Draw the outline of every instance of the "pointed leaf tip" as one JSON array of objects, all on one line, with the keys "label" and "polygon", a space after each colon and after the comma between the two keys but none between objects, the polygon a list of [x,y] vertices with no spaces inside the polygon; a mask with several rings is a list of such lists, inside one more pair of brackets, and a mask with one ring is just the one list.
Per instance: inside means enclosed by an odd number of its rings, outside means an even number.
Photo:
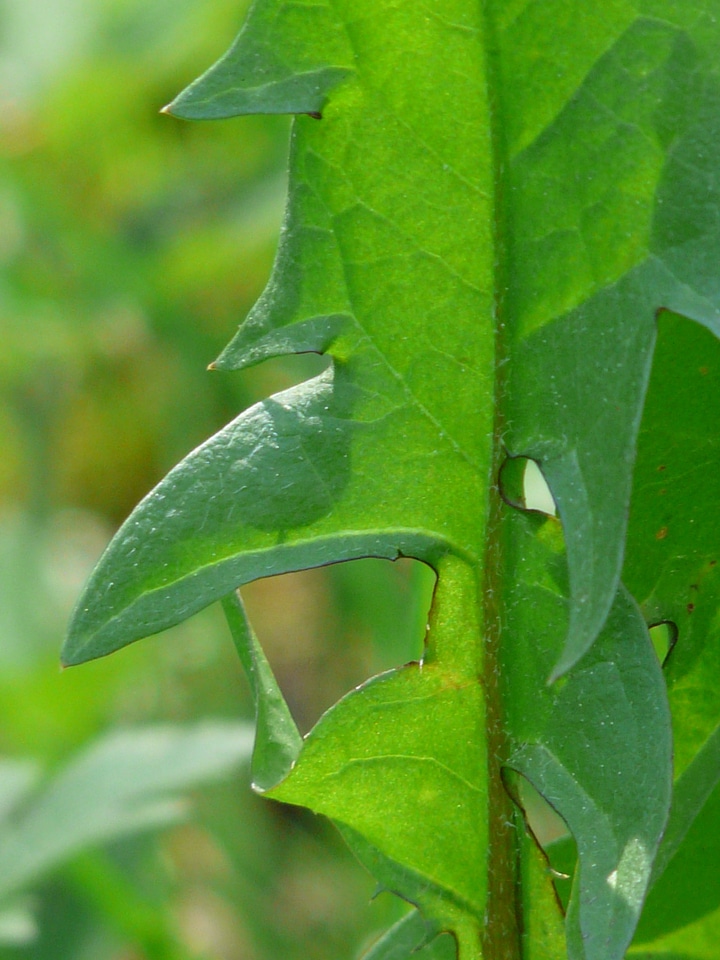
[{"label": "pointed leaf tip", "polygon": [[191,119],[210,119],[251,114],[298,114],[319,115],[331,90],[354,70],[354,59],[345,28],[331,4],[321,3],[299,7],[271,0],[253,5],[245,25],[227,53],[177,97],[171,106],[173,115]]},{"label": "pointed leaf tip", "polygon": [[302,746],[302,739],[269,664],[247,618],[239,591],[235,591],[222,600],[223,608],[237,652],[250,685],[255,706],[256,720],[255,741],[252,758],[253,787],[259,794],[278,784],[287,774],[297,759]]}]

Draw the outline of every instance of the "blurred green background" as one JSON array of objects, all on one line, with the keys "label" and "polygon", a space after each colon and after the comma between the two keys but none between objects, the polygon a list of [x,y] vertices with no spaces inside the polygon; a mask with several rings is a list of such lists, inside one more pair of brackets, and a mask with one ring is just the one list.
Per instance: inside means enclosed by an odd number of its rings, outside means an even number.
[{"label": "blurred green background", "polygon": [[[159,109],[226,49],[244,18],[244,0],[0,0],[0,674],[0,755],[31,759],[53,772],[107,731],[160,721],[183,724],[208,718],[251,718],[251,702],[219,609],[210,609],[182,626],[97,663],[60,673],[57,657],[67,617],[84,579],[114,530],[137,502],[179,459],[250,404],[319,370],[319,357],[270,361],[240,376],[205,372],[265,285],[271,267],[284,204],[288,122],[285,118],[249,118],[194,126],[159,115]],[[194,792],[192,818],[182,825],[86,851],[21,892],[36,924],[0,944],[0,958],[141,960],[145,958],[223,960],[345,960],[397,916],[399,906],[383,895],[371,904],[373,884],[324,821],[252,796],[247,766],[220,785]],[[419,654],[432,579],[421,565],[367,560],[260,582],[245,589],[248,610],[303,732],[341,695],[372,674]]]}]

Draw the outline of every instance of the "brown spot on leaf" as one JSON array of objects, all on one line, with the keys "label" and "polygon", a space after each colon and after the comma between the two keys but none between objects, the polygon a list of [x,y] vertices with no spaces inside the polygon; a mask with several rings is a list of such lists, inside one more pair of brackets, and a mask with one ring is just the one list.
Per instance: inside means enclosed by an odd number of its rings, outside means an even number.
[{"label": "brown spot on leaf", "polygon": [[661,540],[665,539],[668,533],[668,528],[664,525],[656,534],[656,539]]},{"label": "brown spot on leaf", "polygon": [[663,472],[665,469],[666,471],[666,465],[662,464],[658,466],[657,471],[659,472]]},{"label": "brown spot on leaf", "polygon": [[699,369],[700,374],[704,376],[707,375],[708,371],[708,367],[706,366],[701,366]]},{"label": "brown spot on leaf", "polygon": [[688,603],[687,606],[687,610],[688,614],[690,614],[694,611],[695,607],[695,603]]}]

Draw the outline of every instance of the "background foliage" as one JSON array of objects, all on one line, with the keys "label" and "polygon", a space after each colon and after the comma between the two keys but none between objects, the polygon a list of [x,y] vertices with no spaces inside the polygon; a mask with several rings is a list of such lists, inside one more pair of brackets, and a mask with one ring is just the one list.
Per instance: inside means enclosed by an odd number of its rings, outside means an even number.
[{"label": "background foliage", "polygon": [[[237,0],[42,0],[5,0],[0,6],[0,415],[0,746],[3,756],[56,770],[106,729],[150,722],[249,717],[252,708],[221,614],[214,608],[175,629],[159,643],[138,644],[118,656],[59,674],[58,653],[68,612],[84,578],[117,524],[174,463],[253,401],[306,378],[318,366],[308,357],[270,361],[241,376],[204,372],[261,291],[270,269],[284,198],[288,123],[276,118],[252,118],[211,125],[188,125],[158,115],[158,109],[222,51],[245,14]],[[311,817],[256,800],[248,791],[248,772],[196,796],[192,823],[82,854],[29,887],[39,926],[39,941],[0,948],[3,958],[109,958],[315,958],[353,956],[359,944],[392,919],[390,903],[369,904],[373,884],[324,824]],[[303,730],[344,692],[373,672],[411,657],[421,642],[430,583],[420,566],[365,561],[258,583],[246,592],[251,615]],[[19,926],[16,940],[33,932]]]}]

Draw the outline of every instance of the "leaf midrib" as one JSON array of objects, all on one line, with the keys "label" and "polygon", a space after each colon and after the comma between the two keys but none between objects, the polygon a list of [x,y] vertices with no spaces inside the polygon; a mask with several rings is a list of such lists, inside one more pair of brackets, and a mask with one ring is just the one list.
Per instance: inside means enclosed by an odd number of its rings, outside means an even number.
[{"label": "leaf midrib", "polygon": [[485,551],[480,588],[484,637],[478,637],[478,643],[483,645],[483,677],[485,696],[488,778],[488,835],[489,841],[487,865],[488,893],[485,922],[482,932],[482,956],[520,958],[523,952],[520,924],[515,897],[517,866],[517,841],[513,828],[513,805],[502,779],[503,762],[508,753],[501,688],[499,684],[504,600],[505,560],[503,546],[503,504],[498,487],[500,471],[505,455],[502,443],[506,428],[505,406],[508,347],[506,335],[506,294],[508,278],[507,210],[504,200],[504,172],[510,168],[507,146],[504,138],[499,93],[500,63],[490,0],[483,0],[482,7],[487,107],[490,128],[491,168],[494,190],[492,206],[494,355],[493,385],[494,399],[494,418],[488,487]]}]

